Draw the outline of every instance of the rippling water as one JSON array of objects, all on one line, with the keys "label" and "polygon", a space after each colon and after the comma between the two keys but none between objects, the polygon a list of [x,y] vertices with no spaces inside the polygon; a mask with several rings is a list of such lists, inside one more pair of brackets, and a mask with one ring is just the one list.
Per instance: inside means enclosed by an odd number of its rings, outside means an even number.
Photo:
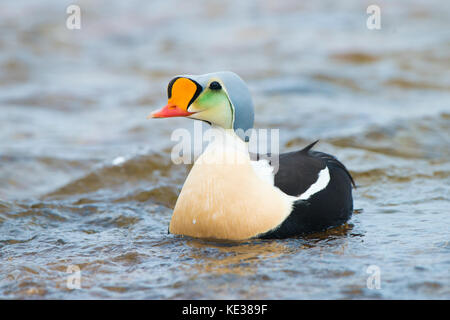
[{"label": "rippling water", "polygon": [[[0,298],[79,298],[306,299],[450,299],[449,211],[450,189],[450,8],[445,1],[377,1],[381,9],[381,30],[366,29],[368,1],[326,1],[305,3],[297,1],[201,1],[185,2],[163,1],[78,1],[82,11],[82,29],[70,31],[65,26],[67,1],[41,1],[34,3],[22,0],[0,4]],[[193,128],[190,120],[145,121],[146,114],[165,103],[165,87],[173,75],[184,73],[199,74],[224,69],[236,71],[249,83],[256,107],[256,127],[279,128],[282,150],[294,150],[320,138],[316,149],[337,155],[351,171],[359,187],[354,193],[356,213],[346,226],[302,238],[273,241],[217,242],[180,238],[166,233],[172,210],[189,168],[170,162],[171,132],[177,127]],[[67,288],[68,266],[78,266],[81,271],[81,290]],[[381,289],[369,289],[367,283],[371,264],[380,268]]]}]

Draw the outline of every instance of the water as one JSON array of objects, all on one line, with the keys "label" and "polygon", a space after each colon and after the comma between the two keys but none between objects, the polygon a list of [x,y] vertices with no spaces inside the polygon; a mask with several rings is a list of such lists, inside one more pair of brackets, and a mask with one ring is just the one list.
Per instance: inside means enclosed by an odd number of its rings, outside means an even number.
[{"label": "water", "polygon": [[[189,3],[169,1],[78,1],[82,11],[82,29],[70,31],[65,26],[67,1],[41,1],[37,4],[22,0],[0,3],[0,298],[51,299],[102,298],[285,299],[450,299],[449,255],[450,145],[450,8],[445,1],[377,1],[381,9],[381,30],[366,29],[368,1],[326,1],[306,3],[295,1],[194,1]],[[236,71],[249,83],[256,107],[256,128],[279,128],[282,151],[298,149],[320,137],[321,141],[315,149],[336,155],[349,168],[359,186],[354,193],[356,213],[346,226],[303,238],[271,241],[217,242],[180,238],[166,233],[172,209],[190,167],[170,162],[171,131],[179,127],[192,128],[192,121],[184,119],[152,121],[144,119],[149,112],[165,104],[166,83],[176,74],[191,73],[198,74],[225,69]],[[68,268],[81,268],[81,290],[67,288]],[[372,264],[380,271],[380,289],[367,288]]]}]

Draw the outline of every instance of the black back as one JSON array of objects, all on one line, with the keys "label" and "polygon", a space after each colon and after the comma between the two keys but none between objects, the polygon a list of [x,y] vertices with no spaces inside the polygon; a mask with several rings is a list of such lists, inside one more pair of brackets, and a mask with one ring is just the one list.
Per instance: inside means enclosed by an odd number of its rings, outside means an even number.
[{"label": "black back", "polygon": [[293,210],[287,219],[279,227],[257,237],[260,238],[284,238],[301,235],[324,230],[345,223],[351,216],[353,211],[352,184],[354,187],[354,182],[350,174],[343,164],[333,156],[328,154],[310,150],[317,141],[302,150],[295,152],[281,154],[279,160],[279,169],[275,176],[275,185],[288,195],[295,196],[299,196],[308,189],[311,185],[317,181],[319,172],[327,166],[330,174],[330,180],[326,188],[314,194],[308,200],[300,200],[295,203]]}]

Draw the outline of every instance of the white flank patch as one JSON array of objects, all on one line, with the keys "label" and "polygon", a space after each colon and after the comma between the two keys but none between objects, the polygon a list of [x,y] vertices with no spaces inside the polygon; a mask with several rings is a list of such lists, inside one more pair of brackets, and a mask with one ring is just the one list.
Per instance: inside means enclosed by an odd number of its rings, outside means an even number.
[{"label": "white flank patch", "polygon": [[296,199],[300,200],[305,200],[312,196],[314,194],[324,189],[328,184],[330,180],[330,177],[328,168],[327,166],[319,172],[319,175],[317,181],[313,184],[302,194]]},{"label": "white flank patch", "polygon": [[[296,197],[292,196],[288,196],[283,193],[285,195],[293,202],[300,200],[306,200],[310,198],[314,194],[326,188],[330,180],[329,170],[327,166],[319,172],[317,181],[311,185],[305,192],[300,195]],[[251,161],[251,164],[255,172],[260,179],[269,183],[274,186],[274,180],[273,167],[269,163],[268,159],[263,159],[258,161]]]}]

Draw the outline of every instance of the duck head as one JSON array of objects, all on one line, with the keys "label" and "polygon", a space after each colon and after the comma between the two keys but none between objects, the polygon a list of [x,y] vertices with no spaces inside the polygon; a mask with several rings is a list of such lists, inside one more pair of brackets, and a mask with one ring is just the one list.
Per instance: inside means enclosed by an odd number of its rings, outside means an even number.
[{"label": "duck head", "polygon": [[169,82],[167,90],[168,96],[168,102],[166,106],[159,110],[151,113],[147,118],[156,118],[185,117],[204,121],[216,126],[226,129],[233,129],[241,138],[245,140],[245,132],[249,129],[253,128],[254,118],[254,110],[252,100],[247,86],[243,80],[235,73],[227,71],[218,72],[201,75],[183,75],[175,77]]}]

